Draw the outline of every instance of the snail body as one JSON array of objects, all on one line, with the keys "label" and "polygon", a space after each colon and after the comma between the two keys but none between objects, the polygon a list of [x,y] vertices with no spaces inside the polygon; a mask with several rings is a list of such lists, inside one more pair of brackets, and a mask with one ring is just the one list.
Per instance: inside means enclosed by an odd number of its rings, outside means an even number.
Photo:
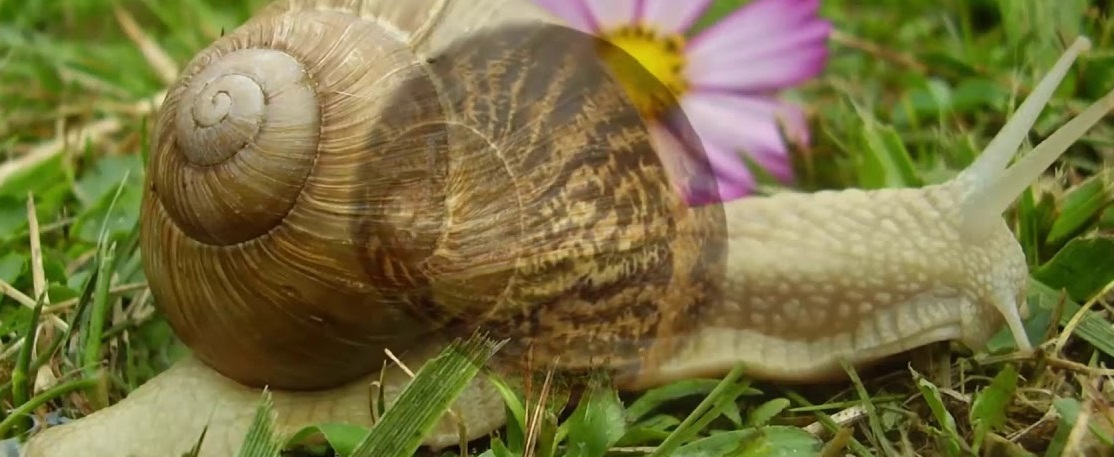
[{"label": "snail body", "polygon": [[[660,155],[637,111],[595,53],[601,44],[567,28],[527,0],[412,0],[284,0],[271,5],[197,55],[170,90],[159,114],[143,205],[142,247],[147,278],[157,304],[192,354],[109,408],[35,436],[24,452],[29,457],[72,455],[161,455],[188,450],[208,424],[202,456],[231,455],[238,446],[264,385],[273,392],[280,433],[322,421],[370,425],[369,398],[388,349],[416,368],[450,338],[479,330],[506,342],[494,363],[515,371],[527,359],[568,372],[606,368],[623,389],[639,389],[685,378],[722,374],[741,361],[750,376],[801,383],[840,376],[842,361],[861,366],[921,345],[950,339],[978,350],[1005,322],[1021,351],[1032,348],[1021,324],[1027,269],[1020,246],[1000,215],[1019,193],[1114,105],[1114,94],[1106,96],[1012,166],[1006,166],[1075,57],[1090,45],[1082,38],[1072,45],[975,163],[950,182],[921,188],[788,193],[689,208],[676,189],[700,184],[700,175]],[[478,379],[456,403],[472,440],[503,424],[503,404],[492,388]],[[434,448],[458,442],[456,427],[446,422],[425,440]],[[388,402],[406,384],[406,375],[393,365],[384,371]]]}]

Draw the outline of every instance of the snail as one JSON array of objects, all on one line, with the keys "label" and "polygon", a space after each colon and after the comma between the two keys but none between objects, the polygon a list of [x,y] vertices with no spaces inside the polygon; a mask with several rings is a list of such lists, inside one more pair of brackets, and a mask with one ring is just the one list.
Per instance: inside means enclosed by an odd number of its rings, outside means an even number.
[{"label": "snail", "polygon": [[[148,283],[158,306],[191,353],[111,407],[34,435],[23,452],[27,457],[177,455],[192,448],[207,425],[201,456],[230,456],[237,450],[264,387],[272,391],[280,434],[321,422],[371,423],[369,385],[383,377],[388,403],[409,380],[396,364],[383,365],[389,348],[410,368],[419,367],[452,338],[478,328],[505,342],[494,363],[511,367],[527,356],[571,373],[602,367],[614,375],[618,388],[635,391],[690,377],[715,376],[742,362],[752,378],[805,383],[841,376],[841,360],[859,367],[928,343],[953,340],[978,350],[1004,325],[1022,352],[1033,349],[1023,325],[1027,270],[1024,254],[1002,215],[1020,192],[1114,106],[1112,91],[1010,166],[1025,136],[1078,55],[1091,46],[1083,36],[1074,41],[975,162],[950,181],[919,188],[790,192],[701,206],[687,206],[679,189],[701,186],[699,165],[663,156],[619,83],[595,56],[597,42],[580,37],[528,0],[278,0],[198,53],[171,87],[157,119],[143,202],[141,247]],[[503,400],[480,378],[454,404],[470,440],[486,435],[504,424]],[[424,442],[435,449],[459,442],[457,427],[445,418]]]}]

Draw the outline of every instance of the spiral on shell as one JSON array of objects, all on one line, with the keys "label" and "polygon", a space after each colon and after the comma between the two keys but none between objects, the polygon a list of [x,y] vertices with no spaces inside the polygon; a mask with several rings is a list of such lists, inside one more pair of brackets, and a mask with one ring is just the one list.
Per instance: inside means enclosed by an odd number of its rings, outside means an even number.
[{"label": "spiral on shell", "polygon": [[156,139],[148,170],[141,238],[148,281],[156,301],[179,336],[203,362],[243,384],[293,389],[331,387],[382,367],[385,347],[398,352],[432,332],[457,337],[478,329],[508,342],[497,357],[507,363],[520,363],[526,353],[576,369],[604,364],[619,372],[636,370],[693,327],[706,303],[715,302],[723,272],[723,215],[719,207],[686,208],[670,181],[639,114],[597,54],[601,41],[553,22],[524,1],[499,11],[500,0],[485,2],[489,18],[468,22],[460,2],[289,1],[271,7],[198,54],[169,92],[156,124]]}]

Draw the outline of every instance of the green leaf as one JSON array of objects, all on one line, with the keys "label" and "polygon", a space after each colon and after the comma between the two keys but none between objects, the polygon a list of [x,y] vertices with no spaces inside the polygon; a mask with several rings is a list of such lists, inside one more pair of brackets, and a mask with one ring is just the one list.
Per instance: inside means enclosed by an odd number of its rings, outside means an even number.
[{"label": "green leaf", "polygon": [[14,332],[21,332],[30,326],[30,321],[33,313],[32,309],[21,305],[15,305],[13,306],[0,306],[0,334],[10,334]]},{"label": "green leaf", "polygon": [[918,175],[913,162],[900,136],[892,126],[882,124],[863,109],[859,109],[858,114],[862,124],[859,134],[863,153],[858,157],[859,163],[858,175],[861,187],[869,189],[911,187],[921,185],[922,181]]},{"label": "green leaf", "polygon": [[[666,403],[687,397],[709,395],[721,381],[717,379],[692,379],[671,383],[648,391],[643,394],[627,408],[626,414],[629,421],[634,422]],[[743,393],[746,395],[758,395],[762,392],[752,388]]]},{"label": "green leaf", "polygon": [[962,456],[962,441],[959,436],[954,418],[945,405],[937,387],[927,379],[910,368],[919,390],[930,409],[936,421],[943,429],[941,433],[944,446],[949,456]]},{"label": "green leaf", "polygon": [[667,438],[670,434],[672,429],[681,424],[681,420],[674,416],[669,414],[657,414],[628,427],[626,434],[615,444],[616,446],[627,447],[660,442]]},{"label": "green leaf", "polygon": [[776,398],[765,403],[759,406],[752,411],[748,417],[747,422],[747,427],[754,427],[766,425],[769,421],[790,406],[791,402],[785,398]]},{"label": "green leaf", "polygon": [[1049,261],[1033,272],[1032,276],[1050,287],[1066,289],[1070,297],[1077,302],[1085,302],[1089,300],[1114,281],[1114,235],[1099,235],[1094,237],[1073,239]]},{"label": "green leaf", "polygon": [[51,301],[55,303],[76,298],[80,296],[81,293],[67,286],[59,284],[50,284],[47,288]]},{"label": "green leaf", "polygon": [[0,280],[10,284],[16,282],[18,278],[22,276],[28,263],[28,257],[22,254],[15,252],[9,252],[0,257]]},{"label": "green leaf", "polygon": [[474,335],[462,343],[458,341],[447,346],[438,356],[422,366],[400,395],[395,403],[387,408],[383,416],[353,453],[353,457],[406,457],[414,454],[427,434],[439,421],[458,396],[468,385],[501,344],[495,344],[482,335]]},{"label": "green leaf", "polygon": [[716,433],[682,446],[670,455],[674,457],[781,457],[817,455],[822,446],[822,441],[800,428],[785,426],[769,426],[756,429],[747,429]]},{"label": "green leaf", "polygon": [[524,452],[526,438],[525,433],[527,420],[526,412],[522,397],[502,380],[490,373],[487,378],[500,394],[503,399],[506,409],[505,437],[507,441],[506,446],[511,450],[517,452]]},{"label": "green leaf", "polygon": [[1097,224],[1099,228],[1107,230],[1114,229],[1114,206],[1106,209],[1101,215]]},{"label": "green leaf", "polygon": [[507,448],[507,447],[497,436],[491,439],[490,449],[479,456],[480,457],[520,457]]},{"label": "green leaf", "polygon": [[680,424],[682,422],[676,416],[666,413],[661,413],[642,420],[635,424],[636,426],[650,429],[661,430],[666,430]]},{"label": "green leaf", "polygon": [[626,430],[624,410],[615,390],[601,383],[593,383],[588,394],[580,403],[568,420],[567,452],[566,457],[603,457],[611,446],[622,438]]},{"label": "green leaf", "polygon": [[[1047,263],[1033,272],[1030,284],[1030,302],[1046,310],[1053,310],[1061,298],[1060,289],[1066,290],[1068,297],[1065,301],[1059,324],[1066,325],[1072,320],[1081,307],[1078,302],[1085,302],[1097,296],[1104,290],[1114,284],[1114,237],[1107,235],[1099,235],[1094,237],[1073,239]],[[1089,310],[1075,330],[1075,334],[1087,341],[1106,354],[1114,356],[1114,328],[1104,319],[1093,311]]]},{"label": "green leaf", "polygon": [[[1037,346],[1042,343],[1047,331],[1051,326],[1052,314],[1051,310],[1038,307],[1030,307],[1030,315],[1022,323],[1031,346]],[[987,343],[986,348],[989,353],[1000,354],[1017,350],[1017,345],[1011,330],[1007,326],[1003,326]],[[1034,300],[1032,289],[1028,298],[1029,302]]]},{"label": "green leaf", "polygon": [[1003,368],[994,378],[990,385],[975,396],[970,413],[970,420],[975,426],[975,439],[972,448],[979,449],[988,432],[999,430],[1006,422],[1006,408],[1012,398],[1017,386],[1018,374],[1015,366],[1007,363]]},{"label": "green leaf", "polygon": [[370,431],[366,428],[342,423],[327,423],[309,426],[300,430],[290,437],[284,445],[284,449],[290,449],[294,447],[304,445],[318,439],[323,438],[330,448],[341,457],[347,457],[351,455],[356,447]]},{"label": "green leaf", "polygon": [[1057,246],[1066,242],[1071,238],[1080,234],[1094,221],[1098,218],[1103,209],[1107,208],[1114,200],[1114,187],[1107,183],[1111,178],[1112,172],[1108,170],[1095,176],[1090,177],[1083,183],[1067,191],[1063,198],[1060,209],[1060,213],[1053,224],[1047,236],[1047,242]]},{"label": "green leaf", "polygon": [[93,164],[74,184],[73,193],[84,209],[88,208],[109,197],[115,193],[118,186],[123,182],[128,186],[142,188],[143,166],[140,155],[134,154],[120,155],[100,156]]},{"label": "green leaf", "polygon": [[27,209],[25,199],[20,199],[13,196],[6,196],[0,195],[0,241],[15,236],[18,231],[26,228],[27,224]]},{"label": "green leaf", "polygon": [[900,125],[909,124],[918,125],[921,117],[934,117],[941,120],[953,110],[954,100],[951,87],[945,82],[938,79],[928,79],[923,82],[924,87],[918,87],[907,92],[903,98],[901,107],[906,109],[896,110],[892,118],[894,123]]},{"label": "green leaf", "polygon": [[[70,181],[62,153],[51,158],[20,170],[8,176],[8,178],[0,181],[0,196],[10,196],[19,200],[21,205],[25,205],[25,200],[28,193],[34,193],[38,201],[48,194],[68,193]],[[25,214],[27,207],[21,206]]]},{"label": "green leaf", "polygon": [[1008,100],[1009,94],[999,83],[983,78],[966,78],[959,83],[953,94],[953,106],[957,112],[966,113],[975,113],[985,109],[994,109],[1005,104]]},{"label": "green leaf", "polygon": [[111,238],[132,231],[138,222],[142,199],[142,186],[119,182],[120,193],[117,199],[114,186],[113,191],[101,195],[100,199],[90,204],[75,220],[73,226],[73,231],[79,239],[88,242],[97,242],[103,229]]},{"label": "green leaf", "polygon": [[[1114,357],[1114,328],[1103,318],[1093,311],[1088,311],[1076,328],[1074,334],[1087,341],[1103,352]],[[1029,302],[1032,307],[1052,312],[1061,300],[1061,293],[1036,279],[1030,279],[1030,285]],[[1064,297],[1063,302],[1063,311],[1060,317],[1059,325],[1067,325],[1082,307],[1069,297]]]}]

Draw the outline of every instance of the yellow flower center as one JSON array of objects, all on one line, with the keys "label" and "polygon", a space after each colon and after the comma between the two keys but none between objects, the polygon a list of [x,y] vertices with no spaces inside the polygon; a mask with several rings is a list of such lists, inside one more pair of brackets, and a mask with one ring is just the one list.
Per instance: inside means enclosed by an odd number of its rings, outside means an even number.
[{"label": "yellow flower center", "polygon": [[652,29],[644,26],[625,26],[606,32],[603,37],[607,44],[601,45],[601,54],[604,60],[613,70],[635,105],[643,116],[650,120],[657,119],[662,113],[676,105],[678,99],[687,88],[687,82],[682,74],[685,64],[684,47],[684,37],[680,35],[660,35]]}]

